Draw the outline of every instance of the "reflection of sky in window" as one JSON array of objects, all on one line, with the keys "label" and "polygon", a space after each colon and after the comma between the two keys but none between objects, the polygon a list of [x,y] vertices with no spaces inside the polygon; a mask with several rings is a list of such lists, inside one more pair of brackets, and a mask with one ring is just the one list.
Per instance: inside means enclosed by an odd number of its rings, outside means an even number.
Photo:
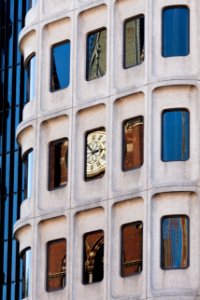
[{"label": "reflection of sky in window", "polygon": [[189,159],[189,112],[185,110],[178,110],[174,111],[167,111],[163,113],[162,126],[162,161],[183,161]]},{"label": "reflection of sky in window", "polygon": [[187,7],[172,7],[164,9],[163,14],[163,21],[162,44],[163,42],[162,49],[162,54],[164,57],[177,56],[183,56],[188,55],[189,51],[189,11]]},{"label": "reflection of sky in window", "polygon": [[52,48],[52,55],[51,84],[51,91],[53,91],[65,88],[69,85],[70,79],[70,41],[69,41],[64,42],[64,43],[56,45]]}]

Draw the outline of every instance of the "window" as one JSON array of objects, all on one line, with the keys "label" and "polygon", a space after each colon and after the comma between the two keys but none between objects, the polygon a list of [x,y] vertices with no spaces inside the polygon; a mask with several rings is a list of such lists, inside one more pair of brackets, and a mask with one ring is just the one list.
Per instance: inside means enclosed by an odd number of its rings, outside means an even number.
[{"label": "window", "polygon": [[37,2],[37,0],[29,0],[29,7],[32,8]]},{"label": "window", "polygon": [[189,9],[185,6],[171,6],[167,7],[163,10],[162,21],[163,19],[162,30],[162,56],[164,57],[181,56],[185,56],[189,54]]},{"label": "window", "polygon": [[33,168],[33,150],[31,149],[25,153],[23,157],[24,169],[24,198],[26,199],[31,197],[32,192]]},{"label": "window", "polygon": [[68,179],[68,140],[69,139],[65,138],[60,140],[52,141],[49,145],[49,190],[53,190],[53,189],[66,186]]},{"label": "window", "polygon": [[90,232],[85,234],[83,238],[83,247],[84,251],[83,256],[84,256],[83,265],[83,284],[89,284],[103,280],[103,276],[104,256],[104,232],[101,230],[96,231]]},{"label": "window", "polygon": [[85,178],[86,180],[96,178],[103,175],[105,171],[106,157],[106,136],[104,127],[90,132],[86,134],[86,139],[85,144],[86,142],[85,149]]},{"label": "window", "polygon": [[144,60],[144,15],[139,15],[139,16],[126,20],[124,24],[124,68],[128,68],[141,64]]},{"label": "window", "polygon": [[106,28],[103,28],[96,31],[88,34],[87,39],[87,59],[86,76],[86,80],[91,80],[104,76],[106,73],[106,45],[107,33]]},{"label": "window", "polygon": [[66,240],[64,239],[58,239],[60,240],[56,240],[48,242],[47,247],[47,285],[46,287],[48,292],[49,292],[64,288],[66,284]]},{"label": "window", "polygon": [[28,59],[27,65],[26,63],[27,79],[27,100],[26,102],[32,101],[35,97],[35,86],[36,68],[36,57],[37,56],[33,55]]},{"label": "window", "polygon": [[22,298],[26,298],[30,295],[30,291],[31,275],[31,250],[32,249],[28,248],[24,250],[21,255],[22,265]]},{"label": "window", "polygon": [[126,171],[140,167],[143,163],[143,143],[144,125],[144,121],[142,116],[141,116],[126,120],[123,123],[123,148],[122,167],[123,171]]},{"label": "window", "polygon": [[175,110],[165,110],[162,115],[162,161],[184,161],[189,159],[189,112],[185,109],[179,109]]},{"label": "window", "polygon": [[140,273],[142,270],[142,255],[143,233],[143,223],[140,221],[136,221],[138,222],[135,222],[123,225],[121,231],[122,238],[121,255],[121,276],[124,277]]},{"label": "window", "polygon": [[70,78],[70,41],[68,40],[61,43],[53,45],[51,51],[51,72],[50,87],[50,91],[53,92],[58,90],[63,89],[69,86]]},{"label": "window", "polygon": [[174,215],[172,216],[166,216],[162,218],[161,223],[161,267],[164,269],[181,269],[189,267],[189,217],[182,215]]}]

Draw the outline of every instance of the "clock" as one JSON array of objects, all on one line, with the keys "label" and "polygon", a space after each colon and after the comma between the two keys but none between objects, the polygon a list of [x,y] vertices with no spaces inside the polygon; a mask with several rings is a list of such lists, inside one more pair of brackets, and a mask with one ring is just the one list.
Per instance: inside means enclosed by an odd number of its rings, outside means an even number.
[{"label": "clock", "polygon": [[87,134],[86,139],[86,153],[85,174],[85,178],[87,179],[91,179],[98,176],[103,174],[105,172],[106,156],[106,134],[104,130],[100,129],[101,130],[96,130]]}]

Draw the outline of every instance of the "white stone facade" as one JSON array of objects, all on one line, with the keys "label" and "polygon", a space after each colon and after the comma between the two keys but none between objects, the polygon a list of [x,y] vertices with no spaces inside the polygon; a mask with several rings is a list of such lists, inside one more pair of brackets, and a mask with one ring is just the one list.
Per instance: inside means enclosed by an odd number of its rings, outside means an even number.
[{"label": "white stone facade", "polygon": [[[200,121],[199,117],[200,67],[198,56],[200,45],[200,1],[196,0],[104,0],[39,0],[27,14],[25,27],[20,34],[20,46],[25,62],[32,53],[36,53],[36,94],[34,100],[26,104],[23,113],[23,120],[17,129],[17,136],[23,153],[32,148],[34,152],[34,168],[32,197],[22,202],[20,219],[15,225],[15,235],[20,243],[20,251],[28,247],[32,249],[31,293],[28,299],[37,300],[55,299],[86,300],[169,299],[200,299],[200,176]],[[160,266],[161,236],[161,219],[163,215],[188,215],[190,222],[189,255],[189,267],[185,269],[169,270],[162,270]],[[190,156],[187,161],[161,162],[161,116],[163,109],[186,108],[190,113]],[[190,10],[190,52],[188,56],[163,58],[161,54],[162,9],[170,5],[187,5]],[[123,224],[139,220],[143,222],[143,269],[140,274],[124,278],[120,277],[120,229]],[[144,116],[144,164],[139,168],[124,173],[121,168],[122,146],[122,121],[138,115]],[[82,237],[84,233],[100,229],[104,230],[104,280],[90,285],[82,285]],[[87,131],[98,127],[105,127],[107,144],[106,171],[103,177],[89,181],[84,181],[84,136]],[[143,13],[145,17],[145,59],[143,64],[125,70],[122,65],[123,55],[123,26],[124,20]],[[46,292],[46,242],[65,237],[67,241],[67,262],[66,285],[64,289],[52,292]],[[86,57],[86,34],[101,27],[107,27],[107,65],[106,76],[90,81],[85,81]],[[64,137],[69,138],[68,183],[64,188],[48,191],[48,145],[50,141]],[[70,85],[66,88],[53,93],[49,92],[50,68],[50,50],[52,45],[67,39],[71,41]]]}]

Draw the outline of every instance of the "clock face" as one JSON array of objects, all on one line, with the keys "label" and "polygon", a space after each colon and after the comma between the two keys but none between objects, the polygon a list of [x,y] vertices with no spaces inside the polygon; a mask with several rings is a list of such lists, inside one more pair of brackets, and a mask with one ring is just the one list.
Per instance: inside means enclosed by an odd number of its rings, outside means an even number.
[{"label": "clock face", "polygon": [[86,179],[90,179],[99,175],[105,172],[105,168],[106,150],[106,136],[105,131],[101,130],[98,130],[91,132],[87,135],[86,140],[86,148],[87,146],[86,153],[86,166],[85,175]]}]

